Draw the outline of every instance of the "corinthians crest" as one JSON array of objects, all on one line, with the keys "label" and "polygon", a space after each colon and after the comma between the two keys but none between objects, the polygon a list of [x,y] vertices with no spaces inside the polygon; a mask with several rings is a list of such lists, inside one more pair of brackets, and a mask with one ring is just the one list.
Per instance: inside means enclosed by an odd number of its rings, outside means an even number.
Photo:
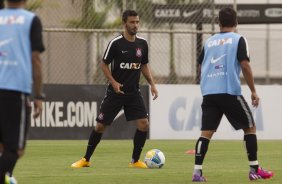
[{"label": "corinthians crest", "polygon": [[136,55],[137,57],[141,57],[142,56],[142,52],[141,48],[137,48],[136,51]]}]

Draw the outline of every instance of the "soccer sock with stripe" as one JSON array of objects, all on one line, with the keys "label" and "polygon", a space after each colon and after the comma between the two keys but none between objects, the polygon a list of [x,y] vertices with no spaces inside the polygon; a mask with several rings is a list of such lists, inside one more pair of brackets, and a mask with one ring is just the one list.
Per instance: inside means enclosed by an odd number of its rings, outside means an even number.
[{"label": "soccer sock with stripe", "polygon": [[208,147],[210,140],[206,138],[202,137],[200,137],[197,141],[195,148],[195,159],[194,174],[197,174],[202,175],[202,165],[206,154],[208,150]]},{"label": "soccer sock with stripe", "polygon": [[257,156],[257,152],[258,148],[257,143],[257,139],[256,134],[248,134],[244,135],[244,140],[247,153],[248,159],[249,160],[251,169],[252,169],[256,172],[258,171],[259,163],[258,165]]},{"label": "soccer sock with stripe", "polygon": [[84,158],[87,160],[85,161],[89,161],[96,147],[99,143],[103,134],[101,133],[99,133],[94,130],[91,133],[90,137],[89,138],[88,144]]},{"label": "soccer sock with stripe", "polygon": [[145,144],[147,136],[147,132],[139,131],[141,130],[136,129],[136,130],[133,141],[134,146],[132,156],[132,160],[133,162],[137,162],[139,160],[141,152],[142,152],[143,147]]}]

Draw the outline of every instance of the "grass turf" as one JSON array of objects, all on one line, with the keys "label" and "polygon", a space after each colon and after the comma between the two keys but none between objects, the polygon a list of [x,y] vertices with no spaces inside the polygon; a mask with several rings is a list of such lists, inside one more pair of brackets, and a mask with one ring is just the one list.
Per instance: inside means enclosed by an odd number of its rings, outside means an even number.
[{"label": "grass turf", "polygon": [[[131,140],[102,140],[96,150],[91,161],[91,167],[87,168],[77,169],[70,168],[71,163],[81,158],[84,154],[87,141],[28,141],[26,155],[20,159],[16,167],[14,174],[20,184],[87,184],[91,183],[96,184],[141,184],[145,183],[158,184],[176,184],[192,183],[191,180],[194,162],[194,156],[184,153],[188,150],[194,148],[195,141],[191,140],[148,140],[143,150],[141,157],[142,161],[146,151],[153,148],[157,148],[163,151],[166,157],[166,165],[161,169],[136,169],[127,167],[130,160],[133,144]],[[239,184],[249,183],[248,176],[249,168],[247,158],[242,141],[212,141],[209,146],[209,150],[204,163],[204,174],[207,178],[210,184]],[[258,181],[258,183],[263,183],[280,184],[282,180],[281,156],[282,152],[282,141],[259,141],[259,150],[258,155],[261,166],[274,171],[275,175],[273,179],[269,180]]]}]

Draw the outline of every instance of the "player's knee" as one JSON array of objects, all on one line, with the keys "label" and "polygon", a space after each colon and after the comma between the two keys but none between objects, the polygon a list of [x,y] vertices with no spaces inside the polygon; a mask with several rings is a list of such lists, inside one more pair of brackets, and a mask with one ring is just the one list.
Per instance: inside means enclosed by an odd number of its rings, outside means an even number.
[{"label": "player's knee", "polygon": [[23,151],[25,150],[18,150],[17,153],[20,159],[22,156],[23,156],[25,152]]},{"label": "player's knee", "polygon": [[202,131],[201,133],[201,137],[208,138],[206,139],[211,139],[215,131],[211,130],[207,130],[209,131]]},{"label": "player's knee", "polygon": [[244,133],[247,134],[255,134],[256,132],[256,126],[255,126],[248,128],[244,129]]},{"label": "player's knee", "polygon": [[102,133],[106,130],[106,126],[104,124],[97,122],[97,123],[95,127],[95,131],[98,133]]},{"label": "player's knee", "polygon": [[0,143],[0,153],[3,153],[4,147],[3,149],[3,145],[4,144]]},{"label": "player's knee", "polygon": [[150,126],[149,122],[147,121],[144,127],[145,131],[148,131],[149,130],[149,126]]},{"label": "player's knee", "polygon": [[24,149],[16,150],[12,149],[12,150],[7,149],[6,151],[4,148],[4,147],[1,143],[0,146],[0,153],[3,153],[5,151],[5,154],[12,155],[14,155],[19,158],[23,156],[24,154]]},{"label": "player's knee", "polygon": [[3,150],[2,157],[7,160],[14,162],[14,161],[18,160],[19,156],[18,152],[16,151],[18,150],[12,150],[6,149],[4,148]]},{"label": "player's knee", "polygon": [[149,121],[147,119],[143,119],[139,121],[138,121],[137,125],[139,130],[144,131],[148,131],[149,129]]}]

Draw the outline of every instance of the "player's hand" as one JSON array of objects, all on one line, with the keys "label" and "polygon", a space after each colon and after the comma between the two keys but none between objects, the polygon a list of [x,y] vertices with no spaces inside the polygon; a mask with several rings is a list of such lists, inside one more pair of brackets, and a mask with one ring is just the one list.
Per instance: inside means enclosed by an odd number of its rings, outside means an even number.
[{"label": "player's hand", "polygon": [[125,92],[120,89],[124,86],[123,85],[117,82],[116,82],[112,84],[114,91],[118,94],[125,94],[123,93]]},{"label": "player's hand", "polygon": [[158,91],[156,87],[155,86],[154,84],[152,87],[151,85],[151,93],[153,97],[153,101],[154,100],[158,97]]},{"label": "player's hand", "polygon": [[42,100],[36,99],[34,101],[34,105],[33,118],[37,118],[41,115],[42,111]]},{"label": "player's hand", "polygon": [[257,94],[255,93],[257,92],[252,92],[251,96],[252,104],[255,108],[256,107],[259,105],[259,100],[260,100]]}]

